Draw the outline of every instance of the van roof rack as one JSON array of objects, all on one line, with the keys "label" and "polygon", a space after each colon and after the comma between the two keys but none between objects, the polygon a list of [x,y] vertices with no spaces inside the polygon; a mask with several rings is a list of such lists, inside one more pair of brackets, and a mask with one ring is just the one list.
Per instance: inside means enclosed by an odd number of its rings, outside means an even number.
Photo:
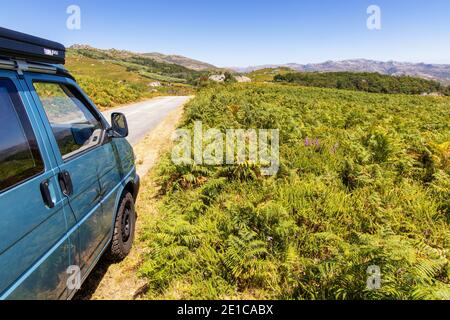
[{"label": "van roof rack", "polygon": [[0,69],[16,71],[19,75],[23,75],[23,72],[33,72],[40,73],[53,74],[63,76],[71,79],[76,80],[67,70],[64,66],[60,65],[56,65],[36,62],[37,63],[30,63],[20,60],[15,60],[8,58],[3,59],[0,55]]},{"label": "van roof rack", "polygon": [[66,49],[62,44],[11,30],[0,27],[0,56],[8,57],[9,58],[31,62],[39,62],[53,64],[65,64]]}]

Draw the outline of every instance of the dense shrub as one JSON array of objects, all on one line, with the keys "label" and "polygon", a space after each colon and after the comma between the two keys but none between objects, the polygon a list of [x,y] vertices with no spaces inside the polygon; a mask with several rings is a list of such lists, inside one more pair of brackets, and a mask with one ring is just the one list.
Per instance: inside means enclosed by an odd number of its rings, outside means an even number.
[{"label": "dense shrub", "polygon": [[118,105],[134,102],[142,99],[148,90],[146,86],[142,84],[129,83],[125,82],[121,83],[116,81],[92,77],[78,77],[77,80],[80,86],[93,101],[97,106],[103,109]]},{"label": "dense shrub", "polygon": [[[356,92],[275,85],[236,84],[203,89],[187,107],[183,127],[190,128],[194,121],[201,120],[204,127],[225,128],[279,128],[281,132],[281,169],[276,177],[260,177],[257,167],[247,166],[215,167],[174,165],[167,154],[159,165],[159,184],[161,188],[160,216],[145,227],[144,238],[149,248],[139,273],[148,280],[148,298],[224,299],[230,298],[317,299],[450,299],[449,275],[450,171],[450,102],[449,98],[371,94]],[[372,291],[367,288],[368,268],[374,265],[381,267],[381,289]]]}]

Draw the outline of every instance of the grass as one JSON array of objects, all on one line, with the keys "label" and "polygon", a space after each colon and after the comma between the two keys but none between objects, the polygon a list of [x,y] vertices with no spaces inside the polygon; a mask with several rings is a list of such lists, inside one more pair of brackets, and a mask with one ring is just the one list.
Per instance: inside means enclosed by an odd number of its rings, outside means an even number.
[{"label": "grass", "polygon": [[[139,273],[147,282],[149,290],[146,297],[154,299],[450,299],[450,269],[448,264],[450,240],[450,99],[445,97],[427,97],[373,94],[340,90],[257,84],[234,84],[203,89],[187,106],[182,127],[191,128],[194,121],[202,121],[205,128],[280,128],[281,169],[276,177],[261,177],[258,166],[176,166],[166,154],[159,164],[157,178],[160,196],[158,203],[159,215],[144,224],[141,238],[147,250]],[[368,267],[376,265],[381,268],[381,289],[372,291],[367,288]],[[145,215],[149,208],[141,207],[140,214]]]}]

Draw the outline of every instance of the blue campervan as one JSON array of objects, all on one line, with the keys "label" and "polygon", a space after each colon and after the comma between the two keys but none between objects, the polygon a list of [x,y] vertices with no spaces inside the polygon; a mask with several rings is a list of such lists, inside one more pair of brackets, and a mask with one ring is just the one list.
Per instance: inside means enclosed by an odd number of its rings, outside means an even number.
[{"label": "blue campervan", "polygon": [[128,134],[128,126],[124,114],[114,113],[109,124],[63,66],[65,62],[65,48],[61,44],[5,29],[0,28],[0,299],[71,299],[104,253],[116,260],[123,259],[130,251],[133,242],[136,217],[134,205],[139,189],[139,178],[136,172],[134,154],[132,148],[125,138]]}]

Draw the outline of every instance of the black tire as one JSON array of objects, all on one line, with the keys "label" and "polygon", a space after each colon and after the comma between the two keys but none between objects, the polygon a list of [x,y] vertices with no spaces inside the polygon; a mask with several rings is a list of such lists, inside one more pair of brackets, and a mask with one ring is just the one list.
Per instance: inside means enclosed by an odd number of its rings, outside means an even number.
[{"label": "black tire", "polygon": [[134,199],[131,193],[127,192],[122,198],[120,203],[119,208],[114,227],[114,232],[110,249],[109,258],[114,261],[120,261],[124,259],[130,252],[133,244],[135,234],[136,216]]}]

